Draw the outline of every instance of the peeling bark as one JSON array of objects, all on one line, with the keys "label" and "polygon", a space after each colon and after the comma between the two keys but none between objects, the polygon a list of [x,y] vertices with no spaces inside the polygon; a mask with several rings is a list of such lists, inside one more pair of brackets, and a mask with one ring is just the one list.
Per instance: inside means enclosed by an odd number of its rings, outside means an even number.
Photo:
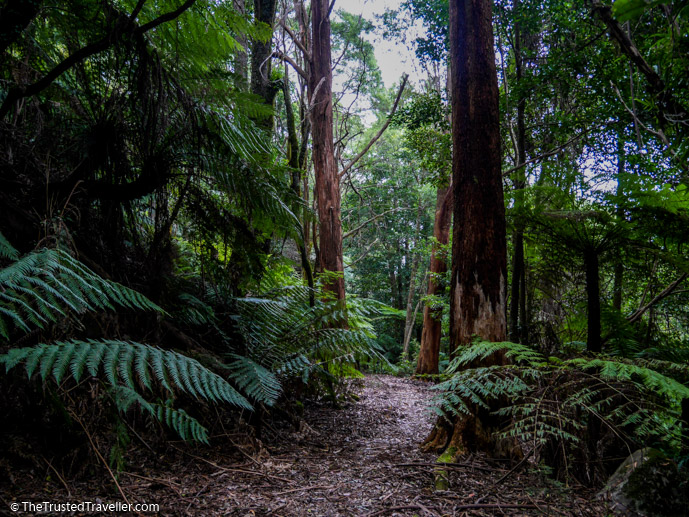
[{"label": "peeling bark", "polygon": [[[439,355],[441,335],[441,323],[442,309],[433,309],[426,304],[423,315],[423,327],[421,339],[419,356],[416,368],[415,375],[431,375],[439,373]],[[434,238],[440,244],[447,244],[449,240],[449,232],[452,220],[453,197],[452,192],[452,186],[437,189],[434,225]],[[428,297],[440,294],[441,288],[438,281],[438,277],[447,271],[447,263],[438,256],[436,248],[431,253],[430,268],[430,275],[427,292]]]},{"label": "peeling bark", "polygon": [[329,6],[328,0],[314,0],[311,5],[312,23],[312,55],[309,64],[309,86],[313,148],[313,160],[315,172],[319,222],[320,254],[320,270],[334,273],[338,275],[325,285],[326,289],[331,292],[340,300],[345,299],[344,271],[342,245],[341,202],[338,169],[335,159],[333,133],[332,81]]},{"label": "peeling bark", "polygon": [[475,334],[492,342],[504,340],[506,336],[505,300],[506,264],[506,228],[502,182],[497,79],[493,47],[492,4],[491,0],[452,0],[450,4],[450,26],[452,89],[454,214],[452,290],[451,295],[451,343],[453,347],[469,344]]},{"label": "peeling bark", "polygon": [[[506,337],[506,228],[502,182],[497,78],[493,45],[491,0],[450,0],[450,33],[452,88],[454,223],[452,274],[450,308],[450,342],[452,349],[470,344],[474,336],[491,341],[503,341]],[[494,433],[505,423],[503,417],[492,414],[496,407],[488,410],[471,405],[471,415],[455,420],[449,444],[459,456],[471,450],[484,450],[500,456],[514,456],[519,454],[519,447],[514,441],[496,442]],[[475,366],[484,366],[506,364],[505,354],[494,354]]]}]

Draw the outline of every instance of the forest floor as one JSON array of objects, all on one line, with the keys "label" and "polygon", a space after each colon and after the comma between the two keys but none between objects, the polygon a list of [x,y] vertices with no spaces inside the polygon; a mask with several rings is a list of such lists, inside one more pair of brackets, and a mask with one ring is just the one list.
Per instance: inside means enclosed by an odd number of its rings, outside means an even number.
[{"label": "forest floor", "polygon": [[[360,399],[337,409],[328,404],[307,403],[299,431],[287,422],[264,423],[263,440],[247,439],[246,430],[239,432],[228,431],[225,435],[234,445],[230,447],[194,447],[172,443],[166,451],[153,454],[142,447],[119,476],[120,487],[130,502],[159,503],[161,515],[220,516],[324,516],[347,515],[356,516],[547,515],[601,516],[606,514],[605,506],[596,500],[591,492],[564,488],[526,465],[512,471],[509,466],[484,457],[469,456],[449,468],[450,490],[441,492],[433,491],[435,455],[422,452],[418,446],[432,427],[434,418],[426,410],[431,393],[424,382],[382,375],[371,375],[349,386]],[[13,494],[11,501],[54,501],[97,500],[107,502],[122,500],[113,494],[103,496],[107,480],[102,483],[64,481],[63,486],[53,479],[49,491],[26,484],[22,494]]]}]

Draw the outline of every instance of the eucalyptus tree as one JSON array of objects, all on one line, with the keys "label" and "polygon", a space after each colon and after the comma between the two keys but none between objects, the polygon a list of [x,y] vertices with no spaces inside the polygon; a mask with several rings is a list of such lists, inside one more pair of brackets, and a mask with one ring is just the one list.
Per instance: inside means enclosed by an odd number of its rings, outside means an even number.
[{"label": "eucalyptus tree", "polygon": [[[492,2],[488,0],[450,0],[450,76],[452,112],[454,220],[452,248],[452,273],[450,291],[450,344],[453,349],[469,346],[476,335],[487,341],[500,342],[506,339],[506,285],[507,279],[506,226],[502,179],[502,159],[500,141],[499,97],[493,40],[492,17]],[[430,446],[451,446],[450,454],[464,454],[470,447],[493,448],[492,429],[500,424],[501,419],[490,414],[486,409],[475,406],[470,414],[461,416],[450,430],[438,425],[427,441]],[[506,364],[505,354],[497,353],[483,360],[484,364]]]},{"label": "eucalyptus tree", "polygon": [[425,182],[435,186],[435,208],[433,230],[433,239],[428,276],[429,276],[423,312],[423,328],[421,337],[419,354],[415,374],[438,374],[440,342],[441,338],[441,322],[443,305],[438,299],[444,290],[443,277],[447,269],[446,260],[442,253],[442,247],[448,244],[452,216],[453,196],[451,185],[451,150],[448,106],[442,97],[442,92],[432,90],[427,92],[414,94],[408,103],[395,115],[395,121],[404,127],[406,146],[416,155],[419,165],[426,173]]}]

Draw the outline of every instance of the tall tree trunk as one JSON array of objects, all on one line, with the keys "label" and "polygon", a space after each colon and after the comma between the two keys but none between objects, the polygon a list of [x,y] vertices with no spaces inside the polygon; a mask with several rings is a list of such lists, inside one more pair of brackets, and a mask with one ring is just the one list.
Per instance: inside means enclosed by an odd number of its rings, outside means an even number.
[{"label": "tall tree trunk", "polygon": [[415,322],[416,312],[413,305],[414,296],[416,292],[416,277],[420,260],[420,254],[416,253],[412,262],[412,266],[410,275],[409,287],[406,308],[406,313],[403,340],[403,358],[408,360],[409,344],[413,327]]},{"label": "tall tree trunk", "polygon": [[[283,91],[285,103],[286,123],[288,130],[288,164],[291,169],[291,189],[298,198],[301,197],[301,181],[304,171],[300,168],[299,151],[300,146],[296,128],[296,123],[290,93],[288,68],[286,66],[284,70]],[[314,285],[314,280],[312,271],[308,256],[306,245],[307,236],[302,229],[302,239],[296,239],[296,244],[299,250],[303,273],[307,281],[310,290],[309,294],[310,306],[315,306]],[[293,207],[295,215],[299,215],[298,204]]]},{"label": "tall tree trunk", "polygon": [[[489,341],[503,341],[506,337],[506,227],[502,183],[497,79],[493,41],[491,0],[450,0],[450,54],[452,82],[453,168],[454,212],[452,277],[450,304],[450,343],[452,348],[469,344],[475,335]],[[499,449],[493,438],[494,432],[503,422],[488,411],[474,406],[470,415],[457,419],[452,429],[439,425],[425,442],[431,448],[450,446],[448,453],[454,457],[476,448],[500,455],[512,454],[511,450]],[[504,354],[497,354],[484,360],[480,365],[505,364]]]},{"label": "tall tree trunk", "polygon": [[314,0],[311,5],[312,23],[312,54],[309,66],[309,86],[311,117],[311,127],[319,222],[320,256],[320,270],[331,272],[338,275],[325,284],[325,288],[330,291],[340,300],[344,300],[345,296],[342,237],[340,188],[338,171],[335,159],[333,137],[332,82],[329,6],[328,0]]},{"label": "tall tree trunk", "polygon": [[[622,257],[619,250],[615,253],[614,263],[613,294],[613,307],[616,311],[621,312],[622,306],[623,275],[624,271]],[[617,152],[618,158],[616,195],[619,199],[623,193],[620,185],[625,169],[625,159],[624,140],[621,129],[618,138],[618,148]],[[621,221],[624,216],[623,208],[618,204],[617,209],[617,215]]]},{"label": "tall tree trunk", "polygon": [[391,306],[400,309],[398,301],[399,298],[398,291],[397,277],[395,271],[395,265],[389,262],[389,277],[391,289],[391,300],[392,298]]},{"label": "tall tree trunk", "polygon": [[451,297],[450,341],[453,348],[471,343],[472,336],[477,335],[486,340],[500,341],[506,338],[505,300],[506,288],[506,229],[502,181],[497,79],[493,41],[491,0],[450,0],[450,29],[452,89],[453,156],[454,222]]},{"label": "tall tree trunk", "polygon": [[[439,373],[439,355],[441,335],[441,324],[442,308],[433,309],[428,304],[424,307],[423,320],[423,327],[420,346],[420,350],[415,373],[417,375],[430,375]],[[449,240],[449,234],[452,218],[452,185],[444,188],[439,187],[437,191],[434,224],[434,238],[438,244],[446,245]],[[447,263],[438,256],[438,250],[437,246],[432,250],[430,264],[430,275],[427,292],[428,297],[440,294],[439,277],[447,271]]]},{"label": "tall tree trunk", "polygon": [[[516,146],[517,166],[522,166],[515,171],[513,176],[514,192],[515,228],[513,235],[513,247],[510,316],[510,339],[515,342],[524,342],[526,321],[524,295],[522,287],[525,283],[524,242],[524,226],[521,213],[524,203],[524,195],[523,190],[526,185],[525,169],[523,165],[526,161],[526,141],[525,118],[526,94],[522,89],[517,104],[517,131]],[[520,23],[515,21],[514,47],[516,80],[518,88],[523,77],[523,59],[521,50],[522,34]],[[520,6],[520,0],[515,0],[514,9],[519,16]]]},{"label": "tall tree trunk", "polygon": [[[273,107],[275,98],[279,90],[279,85],[271,79],[272,67],[271,61],[272,51],[272,39],[265,41],[254,39],[251,46],[251,92],[262,97],[265,103]],[[277,0],[254,0],[254,24],[266,24],[273,29]],[[256,122],[261,126],[271,132],[273,128],[273,116],[271,115]]]},{"label": "tall tree trunk", "polygon": [[597,250],[593,248],[588,248],[584,250],[584,258],[586,278],[587,304],[587,351],[597,353],[601,352],[602,347],[601,336],[601,311],[599,285],[599,256]]},{"label": "tall tree trunk", "polygon": [[[403,337],[403,357],[406,361],[408,358],[409,344],[417,312],[413,305],[413,300],[416,293],[416,277],[421,258],[420,254],[411,250],[407,240],[406,251],[408,256],[410,252],[413,254],[412,265],[410,273],[408,293],[406,307],[406,313]],[[419,242],[421,229],[421,220],[423,212],[423,207],[419,196],[417,208],[417,215],[415,225],[415,237],[413,243],[413,247]]]},{"label": "tall tree trunk", "polygon": [[[244,51],[239,51],[235,54],[234,61],[234,71],[237,78],[237,86],[240,91],[246,91],[248,87],[248,65],[249,43],[246,34],[241,33],[236,36],[238,42],[244,49]],[[233,0],[234,9],[242,16],[246,16],[246,4],[245,0]]]}]

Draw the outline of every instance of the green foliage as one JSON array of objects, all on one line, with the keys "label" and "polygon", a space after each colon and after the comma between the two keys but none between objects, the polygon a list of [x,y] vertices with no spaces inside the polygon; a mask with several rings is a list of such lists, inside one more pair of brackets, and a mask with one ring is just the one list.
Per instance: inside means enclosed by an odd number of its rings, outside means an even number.
[{"label": "green foliage", "polygon": [[[478,342],[459,351],[447,370],[451,377],[433,388],[441,392],[434,398],[434,409],[439,415],[448,417],[471,414],[474,406],[492,410],[500,400],[498,413],[510,417],[510,425],[501,431],[503,437],[514,437],[534,448],[565,445],[571,450],[586,448],[588,427],[591,422],[599,421],[621,441],[632,446],[640,446],[653,443],[672,453],[677,453],[681,444],[680,408],[681,400],[689,398],[689,387],[676,379],[686,374],[689,367],[608,357],[579,357],[565,360],[554,357],[547,358],[527,346],[506,342],[499,343]],[[497,353],[503,353],[511,362],[505,366],[467,367]]]},{"label": "green foliage", "polygon": [[[86,375],[104,380],[118,408],[125,413],[132,404],[174,429],[183,439],[207,441],[207,431],[198,421],[182,410],[173,408],[169,403],[161,404],[144,399],[140,392],[164,390],[170,399],[178,392],[200,400],[217,403],[225,403],[246,409],[252,408],[248,401],[226,380],[204,367],[197,361],[178,353],[135,342],[105,339],[97,340],[72,340],[21,348],[11,347],[0,359],[7,372],[19,365],[24,365],[28,377],[38,374],[44,382],[51,379],[60,386],[70,378],[78,384]],[[50,324],[71,313],[80,314],[104,308],[115,309],[113,304],[127,308],[162,311],[158,306],[139,293],[114,282],[101,278],[64,251],[45,249],[21,257],[3,237],[0,241],[1,255],[13,261],[0,271],[0,329],[3,337],[9,340],[9,321],[24,332]],[[191,312],[197,321],[213,315],[199,311],[200,301],[196,300],[196,312]],[[237,382],[251,396],[255,396],[255,388],[245,382]],[[236,368],[235,376],[241,380],[241,370]]]},{"label": "green foliage", "polygon": [[258,401],[263,402],[271,407],[277,400],[282,391],[282,387],[279,378],[271,371],[248,358],[233,354],[234,362],[228,366],[232,371],[230,376],[247,395]]},{"label": "green foliage", "polygon": [[[44,328],[47,324],[56,322],[71,312],[81,314],[85,312],[103,308],[114,309],[115,305],[130,309],[163,311],[158,306],[139,293],[117,283],[102,278],[91,271],[66,252],[56,249],[43,249],[15,259],[12,263],[0,270],[0,338],[9,339],[11,328],[10,323],[27,333],[33,327]],[[5,257],[16,257],[16,251],[2,238],[0,242],[0,249]]]},{"label": "green foliage", "polygon": [[[379,313],[374,304],[349,297],[346,309],[336,300],[325,301],[318,299],[313,307],[309,306],[309,288],[300,286],[273,287],[261,293],[261,298],[241,298],[236,300],[239,314],[238,325],[247,346],[248,357],[251,361],[280,376],[308,379],[312,370],[319,368],[321,363],[351,363],[359,357],[378,356],[375,346],[375,338],[369,318]],[[346,313],[349,329],[340,328]],[[270,386],[270,378],[265,381]]]},{"label": "green foliage", "polygon": [[29,379],[37,372],[45,383],[51,377],[59,386],[71,376],[77,384],[87,372],[90,377],[104,378],[112,391],[119,410],[126,411],[134,403],[160,421],[170,426],[184,439],[207,441],[206,431],[196,420],[181,410],[147,401],[139,394],[140,389],[152,390],[154,382],[171,396],[176,392],[182,392],[194,398],[212,402],[224,402],[246,409],[253,407],[225,380],[196,361],[173,351],[168,351],[140,343],[112,340],[72,340],[23,348],[13,348],[6,354],[0,356],[0,363],[4,364],[6,372],[23,363]]}]

